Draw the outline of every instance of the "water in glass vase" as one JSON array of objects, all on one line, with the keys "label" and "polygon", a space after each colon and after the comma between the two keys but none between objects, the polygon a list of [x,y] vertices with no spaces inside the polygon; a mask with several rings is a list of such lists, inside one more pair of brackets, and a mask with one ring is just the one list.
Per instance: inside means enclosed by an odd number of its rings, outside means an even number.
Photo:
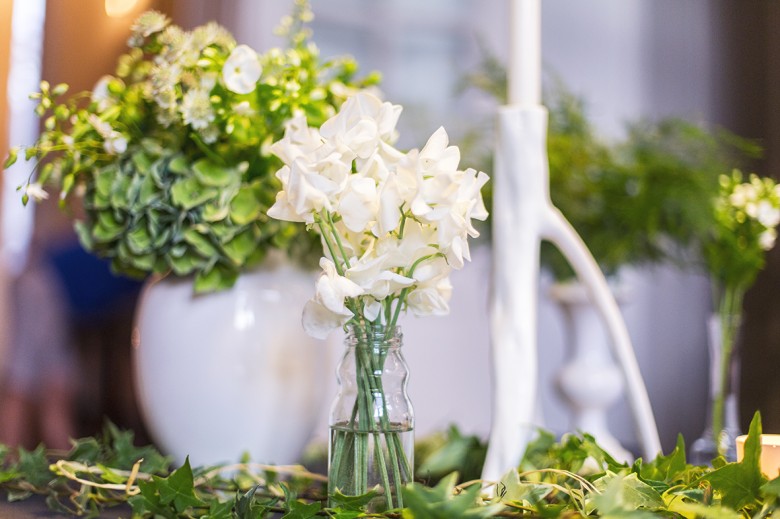
[{"label": "water in glass vase", "polygon": [[330,426],[329,461],[329,494],[333,495],[337,491],[344,495],[359,496],[374,490],[378,495],[368,503],[367,508],[370,512],[376,512],[403,507],[403,502],[400,488],[412,480],[414,436],[412,429],[404,429],[398,424],[390,424],[383,430],[367,432],[353,430],[346,421]]}]

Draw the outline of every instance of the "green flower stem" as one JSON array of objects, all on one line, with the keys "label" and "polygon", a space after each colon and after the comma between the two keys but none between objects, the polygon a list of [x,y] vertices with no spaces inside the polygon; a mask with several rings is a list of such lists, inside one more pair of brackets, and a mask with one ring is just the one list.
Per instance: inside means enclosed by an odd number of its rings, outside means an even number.
[{"label": "green flower stem", "polygon": [[742,304],[744,297],[745,289],[738,286],[725,286],[722,291],[721,300],[718,306],[718,313],[721,337],[720,365],[718,367],[720,378],[716,391],[713,403],[712,416],[712,427],[713,435],[719,454],[725,454],[724,450],[727,446],[720,441],[719,436],[725,425],[725,400],[730,388],[730,369],[737,333],[739,328]]}]

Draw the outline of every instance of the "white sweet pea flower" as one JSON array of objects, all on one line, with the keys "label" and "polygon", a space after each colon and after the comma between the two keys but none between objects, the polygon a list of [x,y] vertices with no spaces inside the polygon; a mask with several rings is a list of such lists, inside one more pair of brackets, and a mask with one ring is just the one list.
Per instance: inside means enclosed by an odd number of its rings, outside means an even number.
[{"label": "white sweet pea flower", "polygon": [[344,325],[348,320],[354,316],[353,312],[346,307],[346,298],[354,298],[363,294],[362,289],[352,281],[338,274],[335,264],[327,258],[321,258],[320,263],[323,272],[316,284],[315,297],[305,305],[302,320],[306,332],[317,338],[324,339],[330,331]]},{"label": "white sweet pea flower", "polygon": [[341,150],[348,150],[361,159],[366,159],[373,154],[378,147],[380,142],[392,143],[396,137],[395,126],[402,110],[401,106],[382,101],[375,96],[366,92],[361,92],[348,98],[341,108],[337,115],[325,122],[319,130],[322,137],[333,143]]},{"label": "white sweet pea flower", "polygon": [[367,231],[376,220],[379,207],[376,185],[373,179],[361,177],[357,175],[348,176],[346,187],[342,193],[338,205],[338,212],[342,217],[346,227],[353,232],[360,232]]},{"label": "white sweet pea flower", "polygon": [[386,235],[378,239],[375,246],[375,253],[384,259],[384,268],[409,268],[422,258],[434,255],[439,251],[434,245],[436,241],[436,229],[432,226],[422,224],[413,220],[407,220],[404,229],[403,239],[399,239],[394,235]]},{"label": "white sweet pea flower", "polygon": [[419,264],[413,274],[416,284],[407,297],[409,308],[416,316],[436,315],[441,316],[449,313],[449,302],[452,292],[452,287],[449,277],[451,269],[446,260],[440,257],[436,257]]},{"label": "white sweet pea flower", "polygon": [[250,47],[246,45],[240,45],[234,48],[224,65],[222,71],[222,75],[223,81],[227,89],[238,94],[247,94],[253,91],[262,73],[262,68],[256,52]]},{"label": "white sweet pea flower", "polygon": [[286,164],[290,164],[295,160],[301,157],[308,157],[310,161],[316,155],[318,149],[322,147],[324,143],[317,129],[309,128],[305,116],[297,116],[286,123],[284,137],[273,144],[270,149],[278,157]]},{"label": "white sweet pea flower", "polygon": [[382,300],[392,294],[396,294],[400,290],[413,284],[416,280],[399,274],[385,268],[385,258],[372,256],[368,254],[359,260],[355,259],[350,261],[351,266],[345,273],[346,276],[360,286],[364,293],[373,297],[378,300]]}]

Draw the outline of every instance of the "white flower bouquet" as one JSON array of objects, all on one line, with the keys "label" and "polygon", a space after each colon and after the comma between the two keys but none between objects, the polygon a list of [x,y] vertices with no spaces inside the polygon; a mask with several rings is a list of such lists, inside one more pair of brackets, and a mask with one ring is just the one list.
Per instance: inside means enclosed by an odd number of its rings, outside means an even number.
[{"label": "white flower bouquet", "polygon": [[452,287],[449,278],[452,269],[460,269],[470,257],[468,239],[479,235],[471,221],[488,217],[480,190],[489,177],[473,169],[459,170],[460,154],[458,148],[450,145],[444,128],[437,130],[422,149],[403,152],[393,146],[401,108],[363,91],[347,99],[336,116],[314,129],[301,117],[289,122],[284,137],[270,148],[285,164],[276,174],[283,187],[267,214],[278,219],[305,223],[320,235],[325,255],[320,262],[322,270],[313,299],[303,309],[303,325],[309,334],[322,338],[335,329],[346,325],[357,349],[350,380],[341,380],[343,392],[352,392],[346,419],[331,424],[332,430],[329,463],[331,490],[363,495],[377,483],[389,509],[403,504],[399,489],[412,475],[408,436],[403,441],[401,435],[412,430],[410,410],[395,421],[392,407],[405,399],[405,374],[399,383],[399,394],[385,392],[390,383],[381,375],[389,364],[404,364],[384,345],[398,338],[397,324],[400,313],[407,309],[418,316],[447,314]]}]

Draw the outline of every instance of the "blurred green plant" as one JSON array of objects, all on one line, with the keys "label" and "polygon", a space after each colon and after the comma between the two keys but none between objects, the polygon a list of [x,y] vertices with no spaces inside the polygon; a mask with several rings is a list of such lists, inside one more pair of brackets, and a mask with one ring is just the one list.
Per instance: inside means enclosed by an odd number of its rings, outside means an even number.
[{"label": "blurred green plant", "polygon": [[[629,125],[626,138],[615,143],[601,139],[588,118],[584,100],[570,92],[558,79],[545,94],[545,104],[549,112],[548,147],[550,194],[552,201],[578,232],[607,276],[614,275],[621,267],[653,263],[659,261],[696,262],[696,248],[713,227],[712,204],[718,192],[719,177],[761,155],[761,149],[755,142],[741,138],[723,129],[711,130],[678,118],[637,122]],[[485,57],[477,70],[464,78],[459,89],[477,88],[502,104],[506,98],[506,76],[503,65],[483,48]],[[463,153],[474,157],[468,159],[485,171],[492,171],[492,129],[481,125],[464,138]],[[549,243],[542,243],[541,262],[560,281],[572,278],[573,271],[559,251]],[[486,205],[492,200],[489,191],[485,195]]]},{"label": "blurred green plant", "polygon": [[195,276],[194,291],[205,292],[231,287],[240,272],[260,263],[269,249],[282,249],[295,259],[304,260],[314,244],[302,225],[270,220],[266,214],[280,186],[274,174],[282,163],[268,151],[270,144],[282,137],[286,120],[303,113],[315,128],[331,116],[352,91],[378,82],[377,74],[356,80],[357,63],[347,57],[322,61],[305,25],[313,17],[306,0],[297,0],[293,15],[285,18],[279,31],[289,39],[289,49],[272,49],[260,56],[245,45],[237,45],[230,32],[213,22],[186,32],[156,11],[145,12],[133,25],[128,52],[119,58],[115,75],[102,78],[91,91],[66,97],[67,85],[42,83],[40,92],[30,96],[38,101],[36,112],[45,126],[37,141],[23,151],[17,148],[11,151],[5,167],[11,166],[19,153],[37,162],[36,171],[24,188],[23,200],[47,197],[46,186],[58,192],[61,205],[77,214],[76,231],[85,249],[110,259],[114,271],[139,278],[151,273]]}]

